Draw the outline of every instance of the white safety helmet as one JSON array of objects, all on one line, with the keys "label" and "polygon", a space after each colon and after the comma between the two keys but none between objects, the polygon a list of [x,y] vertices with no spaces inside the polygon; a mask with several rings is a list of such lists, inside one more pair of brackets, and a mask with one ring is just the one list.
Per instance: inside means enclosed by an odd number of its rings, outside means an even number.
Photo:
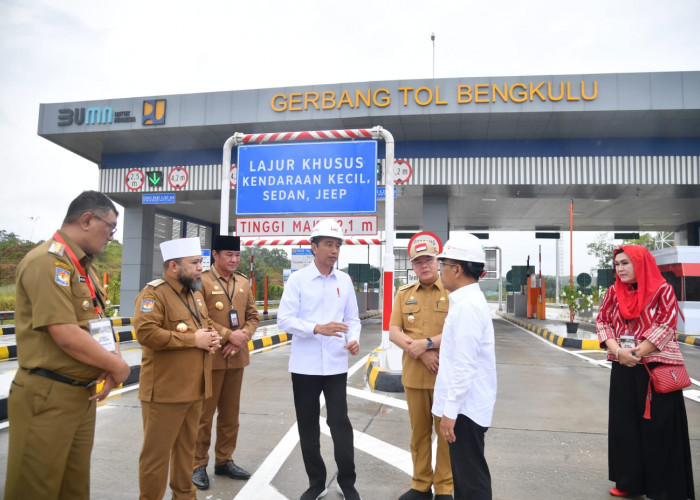
[{"label": "white safety helmet", "polygon": [[332,219],[322,219],[314,227],[310,235],[310,239],[312,242],[315,238],[322,237],[330,237],[339,239],[343,242],[344,236],[342,229],[336,221]]},{"label": "white safety helmet", "polygon": [[439,259],[451,259],[465,262],[469,262],[485,264],[485,253],[482,245],[479,239],[472,234],[467,233],[463,233],[450,238],[445,244],[442,252],[436,257]]}]

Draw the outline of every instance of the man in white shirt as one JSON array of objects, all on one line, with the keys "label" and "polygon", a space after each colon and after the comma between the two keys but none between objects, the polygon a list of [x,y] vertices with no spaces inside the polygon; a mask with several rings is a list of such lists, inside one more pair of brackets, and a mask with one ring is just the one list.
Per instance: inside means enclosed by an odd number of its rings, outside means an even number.
[{"label": "man in white shirt", "polygon": [[479,240],[471,234],[462,234],[448,240],[439,256],[441,281],[449,292],[449,310],[443,330],[440,362],[434,393],[433,414],[441,418],[440,432],[448,442],[453,475],[455,500],[490,500],[492,496],[490,472],[484,454],[484,436],[491,424],[497,389],[494,333],[490,310],[477,282],[484,275],[485,255]]},{"label": "man in white shirt", "polygon": [[320,394],[324,394],[327,410],[327,419],[334,445],[334,456],[338,468],[337,489],[346,500],[361,499],[354,486],[356,478],[354,460],[353,430],[347,412],[346,390],[349,353],[356,356],[359,352],[360,321],[355,293],[350,277],[344,272],[334,269],[344,237],[340,226],[329,218],[318,222],[312,231],[310,238],[314,261],[306,267],[292,274],[287,281],[279,306],[277,318],[278,328],[293,335],[289,363],[293,387],[295,407],[302,454],[310,486],[301,496],[301,500],[316,500],[326,495],[326,469],[320,451]]}]

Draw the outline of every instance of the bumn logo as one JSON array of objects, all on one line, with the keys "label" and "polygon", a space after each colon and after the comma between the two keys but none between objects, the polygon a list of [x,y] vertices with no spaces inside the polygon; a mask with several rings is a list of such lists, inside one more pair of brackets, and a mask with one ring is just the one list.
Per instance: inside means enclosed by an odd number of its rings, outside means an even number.
[{"label": "bumn logo", "polygon": [[113,108],[108,105],[103,108],[96,107],[84,108],[74,108],[76,109],[65,108],[59,109],[58,126],[69,126],[74,124],[78,125],[89,124],[109,124],[113,122],[114,116]]},{"label": "bumn logo", "polygon": [[143,112],[142,125],[158,125],[165,124],[166,112],[166,99],[154,99],[152,100],[143,100]]}]

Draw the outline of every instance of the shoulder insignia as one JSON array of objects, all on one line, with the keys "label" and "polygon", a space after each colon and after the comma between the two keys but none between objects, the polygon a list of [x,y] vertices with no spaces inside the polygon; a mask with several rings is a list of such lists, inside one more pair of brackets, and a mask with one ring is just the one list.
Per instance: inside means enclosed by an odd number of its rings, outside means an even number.
[{"label": "shoulder insignia", "polygon": [[399,288],[399,290],[405,290],[410,288],[414,286],[419,282],[417,281],[416,281],[404,285]]},{"label": "shoulder insignia", "polygon": [[49,247],[48,250],[49,253],[59,256],[63,256],[65,252],[65,247],[62,243],[55,241],[53,241]]},{"label": "shoulder insignia", "polygon": [[165,280],[158,278],[160,279],[156,279],[148,283],[147,284],[155,288],[165,283]]},{"label": "shoulder insignia", "polygon": [[156,300],[152,297],[143,297],[142,302],[140,310],[143,312],[152,312],[154,307],[155,301]]},{"label": "shoulder insignia", "polygon": [[237,274],[245,278],[245,279],[249,279],[247,278],[249,277],[244,274],[238,271],[235,271],[235,274]]},{"label": "shoulder insignia", "polygon": [[56,267],[55,272],[55,283],[61,286],[65,286],[66,287],[70,286],[70,272],[62,267]]}]

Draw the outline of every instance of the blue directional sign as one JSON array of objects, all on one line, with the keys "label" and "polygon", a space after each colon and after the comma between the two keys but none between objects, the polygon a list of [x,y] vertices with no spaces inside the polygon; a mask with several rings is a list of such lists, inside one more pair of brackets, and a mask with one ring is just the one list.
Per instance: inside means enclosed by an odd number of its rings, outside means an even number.
[{"label": "blue directional sign", "polygon": [[265,145],[249,145],[239,146],[237,163],[238,173],[236,200],[236,214],[241,215],[274,215],[290,213],[302,214],[309,213],[317,214],[376,213],[376,181],[377,141],[353,141],[313,143],[296,143]]},{"label": "blue directional sign", "polygon": [[[377,187],[376,191],[378,200],[379,199],[385,199],[386,197],[386,187]],[[397,196],[396,188],[392,189],[394,199],[398,197]]]},{"label": "blue directional sign", "polygon": [[152,194],[142,193],[142,204],[172,204],[176,203],[175,197],[175,193],[160,193]]}]

